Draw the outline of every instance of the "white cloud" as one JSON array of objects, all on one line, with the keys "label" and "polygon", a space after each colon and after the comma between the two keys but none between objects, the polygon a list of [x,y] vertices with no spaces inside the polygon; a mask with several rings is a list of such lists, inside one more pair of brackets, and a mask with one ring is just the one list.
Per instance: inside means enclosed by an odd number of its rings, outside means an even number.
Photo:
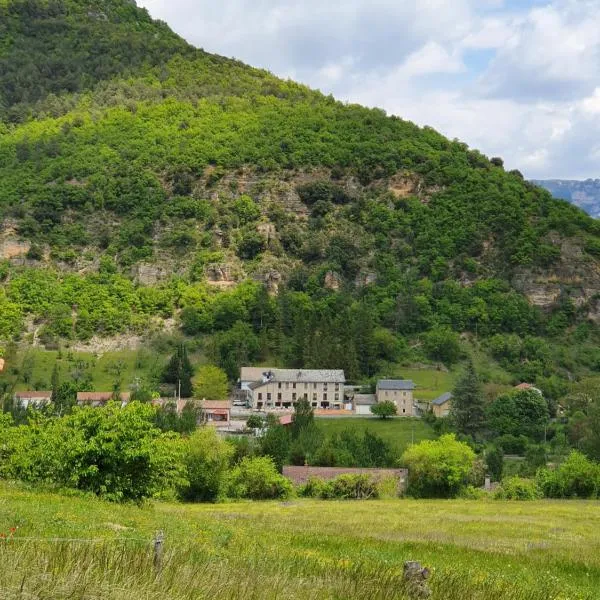
[{"label": "white cloud", "polygon": [[451,0],[277,0],[228,0],[219,4],[205,0],[139,0],[154,15],[165,20],[180,34],[197,46],[268,69],[283,77],[292,77],[348,101],[379,107],[417,123],[432,125],[450,137],[458,137],[488,154],[504,156],[508,168],[520,168],[528,177],[600,177],[598,162],[600,131],[600,85],[600,0]]}]

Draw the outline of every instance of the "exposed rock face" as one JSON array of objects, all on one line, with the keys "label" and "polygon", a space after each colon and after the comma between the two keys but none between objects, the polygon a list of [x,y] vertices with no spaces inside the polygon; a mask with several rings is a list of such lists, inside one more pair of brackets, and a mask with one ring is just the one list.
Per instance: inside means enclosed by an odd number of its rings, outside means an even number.
[{"label": "exposed rock face", "polygon": [[377,274],[374,272],[361,272],[357,275],[355,283],[357,287],[362,287],[367,286],[373,284],[377,281]]},{"label": "exposed rock face", "polygon": [[145,263],[140,263],[135,270],[135,275],[136,279],[139,284],[148,286],[155,285],[166,277],[166,271],[156,265]]},{"label": "exposed rock face", "polygon": [[264,278],[267,289],[269,294],[273,295],[277,295],[279,292],[279,288],[283,278],[282,277],[281,273],[275,270],[271,270],[266,273]]},{"label": "exposed rock face", "polygon": [[0,258],[8,260],[24,257],[30,249],[31,245],[29,242],[21,241],[11,237],[0,241]]},{"label": "exposed rock face", "polygon": [[343,281],[341,276],[337,273],[333,271],[328,271],[325,276],[324,283],[324,287],[328,289],[336,291],[340,289],[342,285]]},{"label": "exposed rock face", "polygon": [[561,240],[556,236],[551,241],[561,245],[561,258],[550,268],[545,271],[543,275],[530,269],[520,269],[514,274],[512,282],[516,289],[527,296],[531,304],[546,310],[552,309],[562,294],[567,294],[576,306],[580,307],[587,304],[589,309],[588,317],[600,322],[600,305],[597,309],[593,301],[600,293],[600,264],[582,251],[580,244],[575,240],[571,239]]}]

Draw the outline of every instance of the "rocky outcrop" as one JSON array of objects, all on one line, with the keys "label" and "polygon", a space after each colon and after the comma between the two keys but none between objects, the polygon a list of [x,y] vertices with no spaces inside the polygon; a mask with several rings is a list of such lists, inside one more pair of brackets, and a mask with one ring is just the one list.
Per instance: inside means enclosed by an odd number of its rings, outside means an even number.
[{"label": "rocky outcrop", "polygon": [[145,263],[141,263],[136,266],[134,275],[137,283],[148,286],[155,285],[166,278],[168,274],[165,269],[153,264]]},{"label": "rocky outcrop", "polygon": [[328,289],[336,291],[340,289],[342,285],[343,281],[342,277],[337,273],[333,271],[329,271],[325,274],[324,283],[324,287]]}]

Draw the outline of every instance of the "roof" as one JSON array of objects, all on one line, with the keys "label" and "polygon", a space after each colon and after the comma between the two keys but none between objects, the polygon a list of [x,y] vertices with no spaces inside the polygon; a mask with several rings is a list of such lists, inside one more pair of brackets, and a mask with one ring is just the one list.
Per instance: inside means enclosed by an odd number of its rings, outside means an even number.
[{"label": "roof", "polygon": [[432,401],[431,404],[436,405],[442,405],[451,400],[453,396],[454,395],[450,392],[446,392],[437,398]]},{"label": "roof", "polygon": [[258,368],[243,367],[241,371],[241,381],[254,381],[249,387],[253,389],[263,384],[263,379],[270,377],[269,382],[325,383],[345,383],[345,375],[343,370],[333,369],[322,369],[316,370],[298,369]]},{"label": "roof", "polygon": [[32,399],[46,399],[50,400],[52,395],[52,391],[24,391],[20,392],[16,392],[15,395],[16,398],[21,400]]},{"label": "roof", "polygon": [[355,405],[374,405],[377,403],[375,394],[354,394],[354,401]]},{"label": "roof", "polygon": [[202,408],[206,410],[228,410],[231,408],[231,404],[229,400],[203,400],[202,403]]},{"label": "roof", "polygon": [[379,380],[377,384],[377,389],[388,390],[413,390],[417,387],[412,380]]},{"label": "roof", "polygon": [[[107,401],[113,398],[115,392],[77,392],[77,402],[96,402]],[[128,401],[130,398],[130,392],[123,392],[118,395],[122,401]]]},{"label": "roof", "polygon": [[522,390],[532,389],[534,387],[532,384],[526,383],[522,383],[514,387],[517,389]]},{"label": "roof", "polygon": [[240,373],[240,381],[260,381],[264,372],[273,371],[274,369],[267,367],[242,367]]}]

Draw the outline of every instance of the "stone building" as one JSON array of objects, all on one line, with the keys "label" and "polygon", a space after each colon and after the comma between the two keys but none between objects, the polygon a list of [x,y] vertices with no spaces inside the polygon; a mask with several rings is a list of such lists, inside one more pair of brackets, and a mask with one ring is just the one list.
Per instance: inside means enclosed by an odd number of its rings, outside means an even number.
[{"label": "stone building", "polygon": [[389,401],[393,402],[396,406],[398,416],[410,417],[417,416],[413,394],[416,386],[412,380],[391,380],[387,379],[377,381],[376,394],[377,403]]},{"label": "stone building", "polygon": [[240,392],[245,393],[249,404],[253,409],[262,410],[292,409],[297,402],[302,399],[308,400],[314,409],[334,409],[338,410],[344,408],[344,390],[345,376],[343,370],[318,370],[261,368],[245,367],[241,369],[240,384]]}]

